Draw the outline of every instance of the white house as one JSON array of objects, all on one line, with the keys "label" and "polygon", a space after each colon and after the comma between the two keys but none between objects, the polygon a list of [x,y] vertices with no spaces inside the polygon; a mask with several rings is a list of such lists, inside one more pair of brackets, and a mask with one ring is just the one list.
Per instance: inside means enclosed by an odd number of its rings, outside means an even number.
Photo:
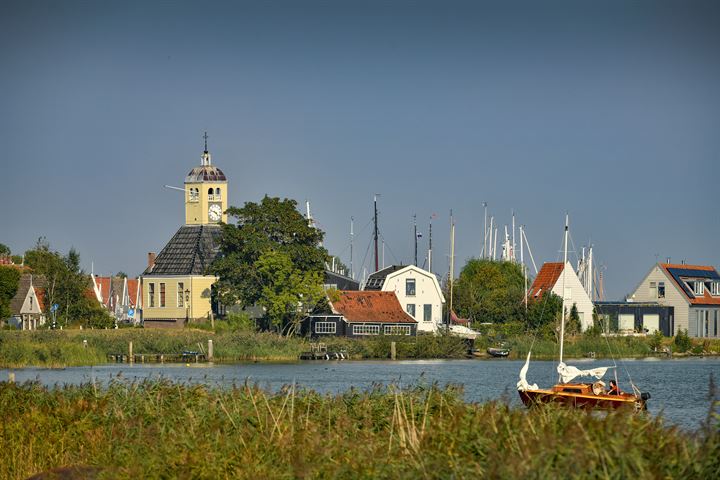
[{"label": "white house", "polygon": [[32,274],[23,274],[20,279],[17,292],[10,303],[11,317],[8,323],[17,327],[23,330],[34,330],[45,324],[46,319],[45,312],[45,289],[37,284],[44,285],[44,279],[41,277],[36,277],[34,282]]},{"label": "white house", "polygon": [[402,266],[394,265],[378,271],[369,276],[363,290],[374,290],[394,292],[404,310],[418,322],[417,332],[435,333],[442,324],[443,307],[445,300],[439,283],[435,275],[414,265]]},{"label": "white house", "polygon": [[593,303],[569,261],[565,266],[566,273],[563,275],[563,262],[549,262],[544,264],[535,279],[529,292],[529,295],[534,298],[539,299],[544,292],[550,291],[564,299],[567,312],[575,305],[577,309],[582,330],[585,330],[593,325]]},{"label": "white house", "polygon": [[688,330],[689,337],[720,337],[720,275],[714,267],[710,266],[679,264],[657,263],[643,279],[628,300],[634,302],[656,302],[660,305],[674,307],[674,317],[671,321],[671,330],[673,335],[677,334],[680,329]]}]

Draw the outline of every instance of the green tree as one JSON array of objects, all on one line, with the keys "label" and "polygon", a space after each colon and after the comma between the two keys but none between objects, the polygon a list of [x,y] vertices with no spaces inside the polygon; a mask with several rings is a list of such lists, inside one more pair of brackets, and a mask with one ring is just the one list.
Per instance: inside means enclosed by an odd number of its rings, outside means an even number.
[{"label": "green tree", "polygon": [[528,303],[527,324],[530,329],[537,330],[546,330],[551,331],[559,321],[562,308],[562,298],[549,291],[543,293],[540,298],[533,299]]},{"label": "green tree", "polygon": [[317,272],[303,271],[296,267],[287,253],[269,250],[262,254],[255,265],[262,282],[263,286],[261,295],[257,303],[266,309],[267,315],[275,329],[282,330],[288,334],[294,334],[301,319],[311,312],[324,296],[322,285],[322,276]]},{"label": "green tree", "polygon": [[8,319],[11,315],[10,307],[10,302],[17,292],[19,281],[21,274],[17,268],[11,267],[0,266],[0,320]]},{"label": "green tree", "polygon": [[0,243],[0,256],[9,256],[11,255],[11,251],[9,247],[4,244]]},{"label": "green tree", "polygon": [[482,322],[503,323],[511,321],[523,320],[525,317],[523,300],[524,296],[524,280],[521,266],[511,262],[507,262],[476,259],[470,259],[463,268],[453,287],[453,307],[460,316]]},{"label": "green tree", "polygon": [[575,335],[581,332],[581,326],[578,309],[574,302],[569,313],[566,318],[565,333],[569,335]]},{"label": "green tree", "polygon": [[48,241],[41,237],[34,249],[25,253],[25,264],[30,267],[34,275],[40,275],[44,277],[46,285],[46,310],[50,305],[58,304],[58,322],[62,324],[78,323],[84,326],[90,326],[98,328],[112,326],[113,322],[111,317],[98,303],[92,296],[86,294],[90,287],[90,279],[80,267],[80,254],[72,247],[66,256],[51,250]]},{"label": "green tree", "polygon": [[691,349],[693,345],[691,339],[688,334],[688,330],[680,329],[674,339],[674,344],[678,352],[682,353],[687,351]]},{"label": "green tree", "polygon": [[[297,201],[265,196],[259,203],[247,202],[243,208],[231,207],[227,210],[228,218],[236,220],[236,224],[229,223],[224,225],[220,245],[220,253],[209,270],[220,278],[215,285],[215,293],[225,305],[240,303],[244,305],[253,305],[263,302],[274,305],[273,313],[268,315],[275,323],[282,317],[288,322],[291,316],[283,316],[279,312],[283,309],[278,306],[304,293],[296,280],[297,276],[311,283],[312,287],[322,286],[323,271],[329,258],[327,251],[319,246],[323,238],[323,232],[308,225],[308,221],[297,211]],[[275,268],[279,275],[291,274],[293,280],[270,278],[269,274]],[[258,263],[262,257],[264,262]]]}]

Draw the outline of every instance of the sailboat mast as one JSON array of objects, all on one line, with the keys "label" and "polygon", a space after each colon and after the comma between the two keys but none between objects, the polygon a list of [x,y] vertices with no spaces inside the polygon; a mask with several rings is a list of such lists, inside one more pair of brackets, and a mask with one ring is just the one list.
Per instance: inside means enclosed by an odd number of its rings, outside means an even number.
[{"label": "sailboat mast", "polygon": [[563,361],[564,333],[565,327],[565,304],[566,298],[565,292],[567,264],[568,246],[569,222],[569,216],[566,212],[564,236],[563,273],[562,278],[562,301],[561,320],[560,339],[559,362],[562,363]]},{"label": "sailboat mast", "polygon": [[523,233],[523,224],[519,225],[520,249],[520,261],[521,267],[523,271],[524,283],[524,298],[525,310],[527,313],[528,307],[528,287],[527,270],[524,261]]},{"label": "sailboat mast", "polygon": [[373,236],[374,242],[374,251],[375,269],[376,273],[379,269],[378,247],[378,225],[377,202],[377,194],[375,194],[374,199],[374,232]]},{"label": "sailboat mast", "polygon": [[353,254],[354,232],[354,219],[351,215],[350,230],[350,277],[354,279],[353,258]]},{"label": "sailboat mast", "polygon": [[487,202],[483,202],[484,212],[484,240],[481,258],[486,258],[488,253],[487,248],[487,243],[488,243],[487,239],[488,235],[487,224]]},{"label": "sailboat mast", "polygon": [[449,332],[451,322],[451,318],[453,307],[453,295],[454,273],[454,260],[455,226],[454,219],[451,211],[451,224],[450,241],[451,245],[450,266],[449,289],[450,293],[447,328]]},{"label": "sailboat mast", "polygon": [[429,225],[429,239],[428,258],[428,271],[432,272],[432,217],[431,217]]},{"label": "sailboat mast", "polygon": [[418,262],[418,256],[417,227],[416,216],[414,213],[413,217],[414,231],[414,265],[417,266]]}]

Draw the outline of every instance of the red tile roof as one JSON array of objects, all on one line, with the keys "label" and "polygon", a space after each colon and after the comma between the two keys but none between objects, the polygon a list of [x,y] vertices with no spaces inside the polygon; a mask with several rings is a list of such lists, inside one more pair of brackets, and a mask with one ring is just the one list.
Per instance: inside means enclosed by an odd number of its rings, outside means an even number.
[{"label": "red tile roof", "polygon": [[403,310],[394,292],[370,291],[340,291],[339,299],[331,303],[334,313],[342,315],[350,323],[372,322],[377,323],[418,323],[412,317]]},{"label": "red tile roof", "polygon": [[107,307],[109,300],[110,296],[111,284],[111,277],[105,277],[95,276],[95,282],[98,289],[102,297],[102,304]]},{"label": "red tile roof", "polygon": [[532,285],[529,293],[532,298],[546,292],[551,291],[562,273],[563,269],[563,262],[548,262],[543,264]]},{"label": "red tile roof", "polygon": [[[128,286],[128,290],[129,304],[134,307],[138,306],[134,304],[138,298],[138,294],[137,296],[139,285],[140,283],[138,279],[128,279],[127,282]],[[142,294],[140,297],[140,303],[142,300]]]},{"label": "red tile roof", "polygon": [[34,288],[38,304],[42,313],[46,310],[45,298],[46,300],[46,291],[44,288],[36,287],[32,287]]},{"label": "red tile roof", "polygon": [[680,285],[676,276],[669,269],[676,269],[684,271],[690,271],[694,270],[700,272],[713,272],[717,275],[715,268],[711,266],[676,264],[661,263],[660,266],[665,272],[668,277],[671,278],[678,288],[681,293],[691,304],[702,305],[720,305],[720,296],[712,296],[706,287],[702,297],[694,296],[690,296],[683,285]]}]

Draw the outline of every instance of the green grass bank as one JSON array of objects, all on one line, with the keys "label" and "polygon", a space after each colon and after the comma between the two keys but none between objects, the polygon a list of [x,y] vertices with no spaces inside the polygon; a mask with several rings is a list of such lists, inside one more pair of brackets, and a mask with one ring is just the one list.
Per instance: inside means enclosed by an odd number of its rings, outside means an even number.
[{"label": "green grass bank", "polygon": [[[284,337],[270,333],[229,332],[215,333],[209,331],[188,329],[177,330],[128,329],[112,330],[87,330],[76,330],[0,331],[0,367],[19,368],[29,366],[57,367],[93,365],[107,363],[108,354],[127,354],[129,342],[133,342],[133,352],[137,354],[164,354],[181,353],[186,350],[200,351],[207,348],[207,339],[213,339],[215,361],[222,362],[249,361],[296,361],[301,352],[310,350],[310,343],[306,338]],[[373,359],[388,358],[390,354],[390,341],[397,341],[397,358],[462,358],[466,352],[466,346],[460,339],[446,336],[420,336],[415,338],[378,337],[365,339],[332,338],[326,341],[329,350],[346,350],[353,359]],[[87,347],[84,346],[83,340],[87,340]]]},{"label": "green grass bank", "polygon": [[322,395],[289,387],[274,395],[249,384],[223,389],[152,381],[136,384],[115,383],[103,390],[87,385],[49,389],[33,383],[18,385],[1,382],[0,478],[19,479],[60,467],[71,467],[91,478],[473,478],[623,478],[646,479],[666,478],[715,479],[720,468],[720,434],[716,413],[699,432],[689,433],[664,425],[661,419],[621,411],[602,416],[555,408],[513,409],[502,403],[464,404],[460,390],[452,387],[440,389],[432,385],[401,391],[380,387],[368,392],[349,391],[339,395]]}]

